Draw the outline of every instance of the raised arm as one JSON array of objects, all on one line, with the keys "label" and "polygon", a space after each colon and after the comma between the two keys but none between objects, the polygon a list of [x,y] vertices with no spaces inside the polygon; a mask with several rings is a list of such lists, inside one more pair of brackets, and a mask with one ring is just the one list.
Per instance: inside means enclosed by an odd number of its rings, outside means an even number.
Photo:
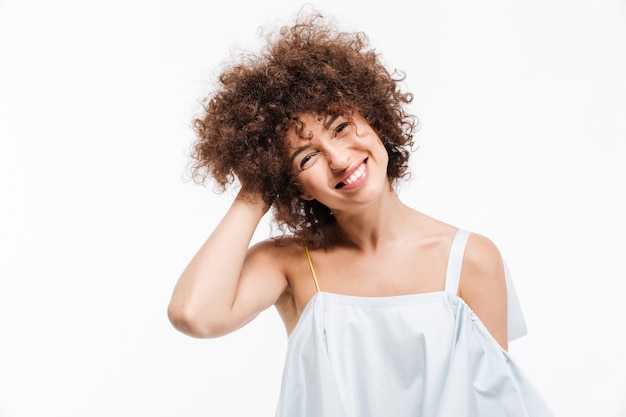
[{"label": "raised arm", "polygon": [[272,305],[286,289],[287,282],[276,257],[268,255],[270,242],[248,249],[253,235],[267,208],[262,200],[242,191],[234,201],[222,220],[188,265],[177,282],[168,309],[168,316],[174,327],[184,333],[194,337],[204,338],[220,336],[233,331],[247,323],[263,310]]}]

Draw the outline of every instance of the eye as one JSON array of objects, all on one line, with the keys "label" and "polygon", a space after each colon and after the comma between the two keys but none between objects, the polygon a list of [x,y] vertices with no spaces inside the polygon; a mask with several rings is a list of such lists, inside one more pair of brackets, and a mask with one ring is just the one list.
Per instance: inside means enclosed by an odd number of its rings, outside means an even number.
[{"label": "eye", "polygon": [[341,122],[334,130],[334,135],[335,137],[342,133],[350,124],[349,122]]},{"label": "eye", "polygon": [[317,152],[313,153],[311,153],[304,156],[301,160],[299,164],[299,167],[301,170],[305,169],[309,166],[310,166],[315,155],[317,155]]}]

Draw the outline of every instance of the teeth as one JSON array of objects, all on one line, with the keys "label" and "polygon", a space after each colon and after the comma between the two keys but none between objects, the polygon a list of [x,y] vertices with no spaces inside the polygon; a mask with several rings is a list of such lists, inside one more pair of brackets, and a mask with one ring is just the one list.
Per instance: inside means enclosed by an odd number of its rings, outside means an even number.
[{"label": "teeth", "polygon": [[355,181],[362,176],[365,171],[365,163],[363,163],[350,177],[345,180],[344,181],[345,185],[348,185]]}]

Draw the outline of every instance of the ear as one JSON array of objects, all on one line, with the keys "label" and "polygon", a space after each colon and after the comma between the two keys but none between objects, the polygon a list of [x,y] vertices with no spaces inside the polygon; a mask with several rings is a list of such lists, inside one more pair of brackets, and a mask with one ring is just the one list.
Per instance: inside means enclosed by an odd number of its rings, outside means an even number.
[{"label": "ear", "polygon": [[314,197],[308,194],[304,194],[304,193],[300,195],[300,198],[307,201],[311,201],[314,200]]},{"label": "ear", "polygon": [[293,184],[300,190],[301,194],[300,193],[300,198],[304,200],[311,201],[315,199],[309,194],[305,193],[302,192],[300,185],[296,182]]}]

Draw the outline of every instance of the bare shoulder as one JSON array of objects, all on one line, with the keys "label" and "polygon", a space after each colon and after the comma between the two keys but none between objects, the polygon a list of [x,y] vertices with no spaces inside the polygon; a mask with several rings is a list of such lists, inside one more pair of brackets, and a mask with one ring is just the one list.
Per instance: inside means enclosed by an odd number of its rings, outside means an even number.
[{"label": "bare shoulder", "polygon": [[[290,262],[293,257],[294,247],[293,238],[285,237],[283,238],[271,238],[260,241],[252,245],[248,250],[242,269],[241,279],[244,284],[250,283],[250,288],[256,288],[256,292],[268,287],[273,289],[272,292],[276,298],[283,292],[287,290],[289,285],[287,278]],[[280,290],[280,294],[276,292]]]},{"label": "bare shoulder", "polygon": [[465,251],[463,266],[475,271],[483,272],[490,276],[495,272],[497,276],[500,271],[503,278],[503,265],[501,255],[495,244],[488,238],[479,234],[472,233],[469,237]]},{"label": "bare shoulder", "polygon": [[504,267],[501,255],[495,244],[488,238],[482,235],[473,233],[469,236],[464,255],[459,292],[462,297],[468,302],[479,294],[486,295],[490,293],[492,297],[506,296],[505,280],[504,273]]},{"label": "bare shoulder", "polygon": [[274,275],[283,282],[282,291],[278,298],[274,301],[274,305],[284,323],[287,334],[290,334],[297,322],[299,314],[298,302],[297,302],[293,287],[289,277],[293,275],[293,269],[303,258],[303,248],[302,243],[292,236],[282,236],[267,239],[257,243],[250,248],[246,261],[247,267],[256,268],[263,268],[270,275]]},{"label": "bare shoulder", "polygon": [[459,290],[459,294],[476,314],[503,348],[507,349],[507,304],[506,285],[502,258],[499,251],[494,243],[486,237],[478,234],[471,234],[468,240],[464,255]]},{"label": "bare shoulder", "polygon": [[302,245],[294,236],[282,236],[278,237],[274,237],[263,240],[251,246],[248,252],[248,257],[258,258],[262,258],[270,262],[278,264],[283,263],[290,260],[290,258],[298,255],[298,253],[302,251]]},{"label": "bare shoulder", "polygon": [[251,272],[251,275],[263,275],[266,279],[269,276],[281,281],[286,284],[290,267],[293,261],[299,254],[302,250],[302,247],[294,237],[288,236],[277,237],[269,238],[256,243],[249,248],[245,261],[244,270]]}]

